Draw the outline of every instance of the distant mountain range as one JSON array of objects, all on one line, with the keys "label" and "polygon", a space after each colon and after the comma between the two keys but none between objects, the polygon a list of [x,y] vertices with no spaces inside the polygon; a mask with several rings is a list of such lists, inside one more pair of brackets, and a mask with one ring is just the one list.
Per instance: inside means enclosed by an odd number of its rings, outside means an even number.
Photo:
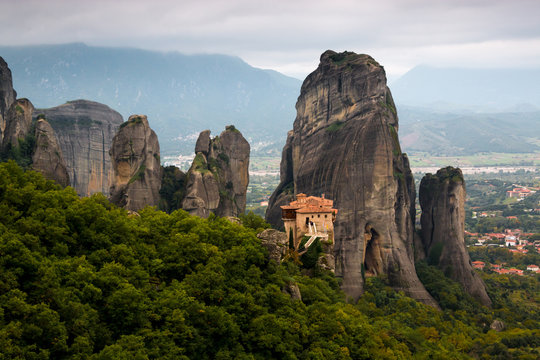
[{"label": "distant mountain range", "polygon": [[[71,100],[84,99],[100,102],[120,112],[126,120],[130,114],[146,114],[152,127],[158,135],[163,155],[179,153],[192,154],[199,131],[210,129],[213,135],[219,134],[226,125],[233,124],[240,129],[250,143],[253,155],[279,155],[296,116],[295,104],[300,91],[301,81],[273,71],[254,68],[238,58],[224,55],[188,55],[123,48],[92,47],[80,44],[14,47],[0,47],[0,54],[7,62],[13,74],[14,85],[19,97],[27,97],[38,107],[53,107]],[[390,84],[400,120],[400,136],[404,150],[409,152],[420,151],[442,154],[468,154],[481,151],[523,152],[540,151],[540,70],[507,69],[503,70],[443,69],[418,66]]]},{"label": "distant mountain range", "polygon": [[421,151],[441,155],[461,155],[482,152],[531,152],[540,150],[540,69],[484,69],[436,68],[425,66],[417,66],[389,85],[391,89],[400,120],[400,136],[402,148],[409,152]]},{"label": "distant mountain range", "polygon": [[426,107],[439,110],[450,111],[465,110],[488,112],[540,111],[540,69],[474,69],[452,68],[437,68],[425,66],[417,66],[390,84],[394,99],[396,103],[411,106]]},{"label": "distant mountain range", "polygon": [[540,151],[540,111],[532,112],[497,113],[476,113],[463,111],[458,113],[442,112],[421,108],[398,106],[398,112],[400,120],[399,134],[402,148],[409,153],[425,152],[440,156],[449,155],[462,155],[483,152],[504,152],[515,153]]},{"label": "distant mountain range", "polygon": [[239,58],[221,55],[185,55],[178,53],[163,53],[136,49],[95,47],[78,44],[13,47],[0,47],[0,54],[7,62],[12,72],[14,85],[19,97],[27,97],[38,107],[53,107],[70,100],[85,99],[103,103],[120,112],[126,120],[132,114],[146,114],[152,127],[158,135],[163,153],[192,153],[199,131],[210,129],[214,135],[219,134],[226,125],[233,124],[245,134],[256,152],[273,151],[278,154],[296,115],[295,104],[302,82],[270,70],[263,70],[252,67]]}]

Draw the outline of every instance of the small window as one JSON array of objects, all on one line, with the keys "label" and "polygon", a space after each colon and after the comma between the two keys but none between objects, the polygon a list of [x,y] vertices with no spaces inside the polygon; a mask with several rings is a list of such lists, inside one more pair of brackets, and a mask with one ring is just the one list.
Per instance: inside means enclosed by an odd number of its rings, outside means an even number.
[{"label": "small window", "polygon": [[318,218],[320,218],[320,214],[318,214]]},{"label": "small window", "polygon": [[324,217],[327,218],[327,214],[326,213]]}]

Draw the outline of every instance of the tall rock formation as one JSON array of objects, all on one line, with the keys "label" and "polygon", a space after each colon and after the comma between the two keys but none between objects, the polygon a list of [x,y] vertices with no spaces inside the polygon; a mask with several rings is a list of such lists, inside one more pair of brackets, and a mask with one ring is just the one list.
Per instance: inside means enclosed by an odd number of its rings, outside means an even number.
[{"label": "tall rock formation", "polygon": [[85,100],[77,100],[52,108],[35,110],[34,117],[42,113],[54,130],[65,160],[71,184],[80,196],[87,196],[100,191],[107,196],[112,182],[112,171],[109,153],[114,135],[123,120],[121,115],[107,106],[99,103]]},{"label": "tall rock formation", "polygon": [[491,306],[491,301],[487,294],[484,283],[474,271],[464,242],[464,230],[465,212],[464,207],[466,192],[464,179],[460,168],[447,167],[439,170],[436,175],[426,174],[420,183],[419,196],[422,213],[421,217],[423,249],[428,262],[441,268],[445,274],[463,285],[466,291],[486,306]]},{"label": "tall rock formation", "polygon": [[436,303],[423,286],[416,275],[413,259],[413,223],[411,213],[413,199],[410,198],[409,170],[407,157],[401,151],[398,139],[398,120],[394,103],[390,91],[387,87],[384,69],[371,56],[327,51],[321,55],[319,67],[305,79],[296,105],[297,116],[283,151],[281,167],[281,182],[270,200],[266,219],[274,225],[278,225],[280,221],[279,206],[288,201],[288,194],[302,193],[318,196],[323,193],[334,201],[335,207],[339,210],[335,223],[335,241],[336,275],[343,278],[342,288],[351,299],[358,299],[362,294],[365,275],[386,275],[391,286],[422,302],[437,307]]},{"label": "tall rock formation", "polygon": [[12,75],[10,70],[7,64],[1,56],[0,59],[0,145],[2,141],[2,135],[5,129],[5,121],[7,112],[11,105],[16,99],[17,94],[13,88]]},{"label": "tall rock formation", "polygon": [[35,123],[32,117],[34,108],[31,102],[27,99],[18,99],[11,105],[6,117],[6,125],[1,154],[6,159],[14,159],[21,166],[25,168],[31,168],[42,173],[46,178],[56,181],[64,187],[70,184],[65,162],[54,131],[50,125],[45,119],[40,117]]},{"label": "tall rock formation", "polygon": [[34,110],[34,107],[28,99],[22,98],[23,99],[18,99],[13,102],[7,112],[5,120],[5,129],[2,144],[2,150],[5,151],[11,148],[19,146],[20,140],[24,140],[31,130],[33,122],[32,121],[32,114]]},{"label": "tall rock formation", "polygon": [[64,187],[69,186],[69,177],[64,159],[54,131],[49,123],[44,119],[38,119],[35,126],[35,143],[34,152],[32,158],[32,165],[33,169],[42,173],[48,179],[54,180]]},{"label": "tall rock formation", "polygon": [[112,202],[129,210],[137,211],[148,205],[155,206],[159,205],[161,181],[160,150],[157,135],[150,127],[146,115],[132,115],[127,122],[123,123],[115,136],[110,151],[110,155],[112,160],[113,180],[110,190],[110,197]]},{"label": "tall rock formation", "polygon": [[212,212],[219,216],[226,217],[234,217],[244,213],[246,205],[246,194],[249,181],[249,165],[250,145],[236,128],[231,125],[217,137],[211,139],[209,130],[201,132],[195,147],[196,156],[187,176],[186,194],[181,207],[194,215],[206,217]]}]

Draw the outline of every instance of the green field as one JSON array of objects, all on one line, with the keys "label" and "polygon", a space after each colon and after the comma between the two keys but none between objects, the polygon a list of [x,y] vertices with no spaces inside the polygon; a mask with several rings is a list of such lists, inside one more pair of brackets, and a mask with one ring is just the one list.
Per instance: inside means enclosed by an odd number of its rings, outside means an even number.
[{"label": "green field", "polygon": [[540,166],[540,153],[480,153],[472,155],[456,156],[434,156],[427,153],[408,153],[411,167],[418,167],[437,166],[441,167],[450,165],[455,166]]},{"label": "green field", "polygon": [[273,156],[275,157],[250,157],[250,171],[275,171],[279,172],[280,166],[281,157]]},{"label": "green field", "polygon": [[[442,167],[451,165],[454,166],[540,166],[540,152],[532,153],[480,153],[472,155],[460,156],[434,156],[427,153],[422,153],[417,152],[408,154],[411,167],[424,167],[435,166]],[[250,160],[250,171],[279,171],[281,157],[252,157]]]}]

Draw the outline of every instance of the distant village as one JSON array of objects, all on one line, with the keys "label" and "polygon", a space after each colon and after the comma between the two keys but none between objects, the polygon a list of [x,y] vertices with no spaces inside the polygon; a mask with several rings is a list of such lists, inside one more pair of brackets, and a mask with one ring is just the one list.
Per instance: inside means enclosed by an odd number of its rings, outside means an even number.
[{"label": "distant village", "polygon": [[538,188],[526,187],[520,187],[522,186],[514,188],[511,190],[507,191],[507,197],[512,198],[516,197],[518,202],[529,196],[535,193],[539,190]]},{"label": "distant village", "polygon": [[[507,248],[510,253],[526,254],[530,251],[526,247],[533,247],[536,252],[540,254],[540,240],[531,241],[527,238],[533,235],[533,233],[524,233],[519,229],[505,229],[503,233],[490,233],[482,234],[465,231],[465,237],[470,242],[476,240],[473,246],[502,247]],[[492,264],[481,261],[473,261],[472,263],[473,267],[480,270],[489,269],[494,272],[500,274],[513,274],[523,276],[525,271],[515,268],[506,268],[504,263],[500,264]],[[527,271],[531,274],[540,274],[540,266],[533,264],[527,265]]]},{"label": "distant village", "polygon": [[[536,193],[540,188],[531,187],[527,187],[514,184],[515,187],[511,190],[506,191],[506,198],[515,198],[517,202],[519,202],[528,197]],[[502,216],[503,211],[494,210],[496,211],[472,211],[472,218],[478,218],[495,217]],[[526,212],[532,213],[536,213],[540,214],[540,208],[531,209],[533,208],[524,210]],[[506,219],[517,219],[517,216],[507,216]],[[477,208],[473,208],[473,210],[480,210]]]},{"label": "distant village", "polygon": [[[503,265],[505,264],[491,264],[480,261],[472,261],[473,268],[483,270],[487,266],[494,272],[500,274],[512,274],[522,276],[524,275],[524,271],[516,268],[504,268]],[[526,270],[533,274],[540,273],[540,267],[537,265],[528,265]]]},{"label": "distant village", "polygon": [[[526,233],[517,227],[513,229],[506,229],[502,232],[480,233],[476,233],[465,231],[465,238],[469,246],[506,248],[509,252],[523,255],[533,251],[540,254],[540,240],[530,240],[534,233]],[[540,274],[540,267],[535,264],[529,264],[525,271],[520,269],[505,267],[506,263],[496,264],[492,264],[481,261],[473,261],[472,264],[474,268],[481,270],[488,269],[499,274],[512,274],[522,276],[528,274]],[[539,188],[523,186],[515,184],[512,190],[506,191],[506,198],[515,198],[517,202],[521,201],[539,191]],[[493,210],[487,211],[483,211],[478,208],[472,208],[472,218],[503,217],[503,211]],[[535,213],[540,213],[540,207],[533,209],[525,209],[524,212]],[[518,220],[517,216],[504,216],[509,220]]]}]

